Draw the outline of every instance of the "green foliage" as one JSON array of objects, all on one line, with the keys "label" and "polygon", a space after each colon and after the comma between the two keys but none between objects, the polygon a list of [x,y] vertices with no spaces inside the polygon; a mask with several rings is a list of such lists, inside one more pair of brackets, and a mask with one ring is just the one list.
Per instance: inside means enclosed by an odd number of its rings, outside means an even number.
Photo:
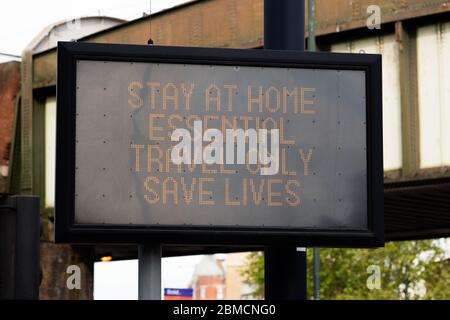
[{"label": "green foliage", "polygon": [[242,271],[242,275],[247,283],[253,285],[256,289],[249,295],[258,299],[264,299],[264,254],[261,252],[253,252],[248,255],[247,260],[247,264],[246,268]]},{"label": "green foliage", "polygon": [[[390,242],[384,248],[374,249],[321,249],[321,269],[320,273],[321,279],[321,299],[450,299],[450,263],[446,258],[442,243],[437,240]],[[243,273],[248,283],[253,284],[255,288],[254,296],[260,298],[264,297],[264,258],[262,253],[252,253],[248,259],[248,265]],[[312,298],[313,294],[313,257],[312,250],[308,250],[308,296]],[[373,271],[368,270],[369,265],[380,269],[380,289],[369,289],[367,283],[373,279]]]}]

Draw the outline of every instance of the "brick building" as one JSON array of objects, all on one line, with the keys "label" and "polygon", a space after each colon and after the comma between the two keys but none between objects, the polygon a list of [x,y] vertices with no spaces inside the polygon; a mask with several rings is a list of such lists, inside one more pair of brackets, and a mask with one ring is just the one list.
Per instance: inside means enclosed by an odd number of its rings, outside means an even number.
[{"label": "brick building", "polygon": [[254,299],[251,295],[253,288],[245,282],[242,272],[246,266],[248,252],[240,252],[236,253],[231,253],[221,256],[220,259],[213,255],[207,255],[197,264],[192,278],[191,285],[194,291],[193,299],[200,300],[231,300]]},{"label": "brick building", "polygon": [[216,260],[214,256],[210,255],[205,255],[201,261],[197,265],[194,272],[191,285],[194,291],[194,300],[221,300],[225,298],[225,271],[220,261]]},{"label": "brick building", "polygon": [[250,300],[255,298],[250,294],[253,292],[254,288],[245,281],[245,278],[242,273],[247,265],[248,252],[240,252],[238,253],[231,253],[226,255],[225,263],[226,279],[225,296],[225,300]]},{"label": "brick building", "polygon": [[13,122],[14,116],[15,106],[18,101],[20,89],[20,62],[11,61],[0,64],[0,193],[4,193],[7,191],[8,175],[8,169],[14,121]]}]

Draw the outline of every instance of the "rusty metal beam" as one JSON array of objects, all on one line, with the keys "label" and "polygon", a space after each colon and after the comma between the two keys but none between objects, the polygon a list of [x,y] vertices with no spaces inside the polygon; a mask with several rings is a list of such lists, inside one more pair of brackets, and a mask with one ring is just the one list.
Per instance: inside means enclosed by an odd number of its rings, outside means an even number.
[{"label": "rusty metal beam", "polygon": [[376,1],[370,0],[332,0],[330,1],[316,1],[316,34],[319,36],[355,29],[366,27],[366,22],[368,17],[367,8],[371,5],[378,5],[381,10],[381,20],[382,24],[390,23],[434,14],[437,14],[450,11],[450,1],[446,0],[380,0]]},{"label": "rusty metal beam", "polygon": [[[157,45],[169,45],[215,47],[254,48],[263,46],[263,0],[200,0],[154,14],[151,18],[151,37]],[[382,16],[382,24],[396,22],[397,38],[400,43],[400,51],[402,86],[402,92],[403,152],[404,160],[402,172],[385,172],[387,181],[404,181],[421,176],[448,177],[448,170],[430,173],[418,168],[418,138],[417,102],[413,94],[417,90],[414,80],[414,37],[405,28],[406,20],[450,11],[450,0],[377,0]],[[350,30],[366,28],[367,8],[374,0],[328,0],[326,1],[316,1],[316,33],[318,37]],[[89,42],[131,44],[146,44],[150,34],[149,17],[145,17],[102,31],[79,40]],[[55,86],[56,80],[56,50],[54,49],[33,56],[33,89]]]},{"label": "rusty metal beam", "polygon": [[37,89],[56,85],[56,48],[55,50],[51,50],[39,55],[34,56],[33,63],[33,89]]},{"label": "rusty metal beam", "polygon": [[[202,0],[151,16],[151,37],[157,45],[172,45],[189,46],[249,48],[262,46],[263,20],[263,0]],[[147,44],[150,28],[150,22],[148,16],[121,26],[83,38],[83,41],[106,43],[137,44]]]},{"label": "rusty metal beam", "polygon": [[[263,0],[201,0],[152,15],[151,22],[151,38],[159,45],[201,46],[210,47],[254,48],[263,46]],[[367,7],[372,4],[374,0],[328,0],[316,2],[316,36],[321,36],[354,29],[366,27]],[[380,7],[382,15],[382,23],[389,23],[439,13],[450,12],[450,0],[380,0],[376,2]],[[79,40],[89,42],[131,44],[146,44],[149,37],[149,17],[144,17],[89,36]],[[39,88],[54,85],[56,76],[56,57],[55,50],[50,50],[35,56],[34,61],[34,73],[33,88]]]}]

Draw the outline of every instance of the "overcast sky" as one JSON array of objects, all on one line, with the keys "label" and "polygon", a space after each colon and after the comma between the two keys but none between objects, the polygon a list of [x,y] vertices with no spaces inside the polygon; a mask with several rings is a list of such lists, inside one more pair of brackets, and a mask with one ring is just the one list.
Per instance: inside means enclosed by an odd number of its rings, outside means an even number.
[{"label": "overcast sky", "polygon": [[[16,55],[20,55],[22,51],[40,31],[50,24],[63,20],[68,20],[83,16],[102,15],[111,16],[128,20],[132,20],[141,17],[145,12],[147,15],[150,10],[150,0],[86,0],[68,1],[46,0],[15,0],[13,1],[2,1],[0,12],[0,53],[7,53]],[[183,3],[189,0],[152,0],[152,13]],[[1,61],[5,61],[4,57],[0,57]]]},{"label": "overcast sky", "polygon": [[[125,260],[127,261],[105,262],[101,262],[95,263],[94,270],[94,298],[97,300],[136,300],[138,297],[138,260]],[[202,256],[187,256],[183,257],[163,258],[161,267],[162,271],[162,288],[188,288],[192,278],[196,265],[200,260]]]}]

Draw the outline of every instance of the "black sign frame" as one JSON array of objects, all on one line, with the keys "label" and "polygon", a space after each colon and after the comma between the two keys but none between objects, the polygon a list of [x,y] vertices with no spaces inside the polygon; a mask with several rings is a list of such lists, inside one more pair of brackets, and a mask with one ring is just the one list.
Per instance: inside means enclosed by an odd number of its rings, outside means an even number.
[{"label": "black sign frame", "polygon": [[[59,42],[57,54],[57,140],[55,207],[55,241],[61,243],[157,243],[169,245],[222,245],[245,246],[275,245],[318,246],[333,247],[375,247],[384,245],[382,126],[382,88],[381,55],[321,53],[269,50],[227,49],[157,46],[98,44],[91,43]],[[219,65],[228,65],[297,68],[308,68],[365,71],[366,76],[367,166],[367,214],[368,228],[364,230],[297,229],[228,227],[156,226],[78,224],[74,223],[75,200],[76,69],[77,60],[119,61]]]}]

